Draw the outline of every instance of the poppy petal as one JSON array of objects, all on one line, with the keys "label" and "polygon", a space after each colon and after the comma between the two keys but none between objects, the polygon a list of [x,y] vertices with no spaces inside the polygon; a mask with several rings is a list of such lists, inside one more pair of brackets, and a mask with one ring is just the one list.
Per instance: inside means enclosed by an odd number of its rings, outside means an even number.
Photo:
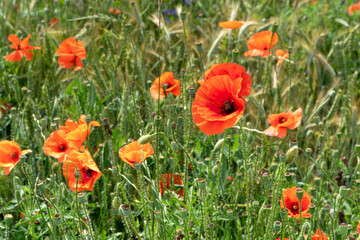
[{"label": "poppy petal", "polygon": [[21,42],[20,38],[19,38],[13,34],[12,34],[8,36],[8,40],[15,46],[17,47],[18,46],[22,43]]},{"label": "poppy petal", "polygon": [[223,22],[220,22],[219,25],[220,27],[228,29],[234,29],[239,28],[244,25],[244,22],[240,21],[227,21]]},{"label": "poppy petal", "polygon": [[18,50],[15,51],[4,57],[5,60],[12,62],[17,62],[21,60],[23,56],[22,51]]}]

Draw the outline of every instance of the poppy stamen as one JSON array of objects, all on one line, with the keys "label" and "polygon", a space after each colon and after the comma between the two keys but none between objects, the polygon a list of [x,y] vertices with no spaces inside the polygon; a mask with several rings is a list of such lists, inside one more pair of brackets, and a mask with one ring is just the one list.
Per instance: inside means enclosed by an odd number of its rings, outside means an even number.
[{"label": "poppy stamen", "polygon": [[235,109],[234,108],[234,101],[233,99],[230,103],[229,99],[228,101],[226,101],[225,100],[224,105],[222,109],[222,113],[225,115],[228,115],[232,113],[232,111],[233,113]]},{"label": "poppy stamen", "polygon": [[64,145],[60,145],[59,148],[60,151],[65,151],[66,150],[66,146]]},{"label": "poppy stamen", "polygon": [[294,205],[293,205],[292,209],[296,212],[298,211],[298,206]]},{"label": "poppy stamen", "polygon": [[11,153],[11,157],[14,159],[17,159],[18,158],[18,154],[14,153]]},{"label": "poppy stamen", "polygon": [[281,119],[280,117],[280,123],[283,123],[287,121],[287,119],[282,117]]}]

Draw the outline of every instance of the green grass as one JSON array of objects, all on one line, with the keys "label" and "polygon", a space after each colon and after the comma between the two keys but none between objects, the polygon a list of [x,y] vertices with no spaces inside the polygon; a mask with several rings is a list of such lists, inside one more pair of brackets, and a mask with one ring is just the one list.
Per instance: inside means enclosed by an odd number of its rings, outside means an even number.
[{"label": "green grass", "polygon": [[[133,3],[124,0],[112,1],[89,0],[71,1],[18,1],[0,0],[0,107],[4,109],[3,102],[12,106],[11,110],[0,112],[0,140],[14,140],[24,149],[32,149],[33,153],[22,158],[9,175],[0,174],[0,239],[163,239],[175,239],[181,229],[185,239],[273,239],[281,237],[296,239],[306,233],[309,240],[317,228],[323,230],[330,239],[345,239],[349,236],[359,237],[356,227],[360,219],[358,168],[360,160],[359,142],[360,134],[360,81],[359,77],[360,11],[348,17],[347,8],[355,1],[320,1],[314,5],[304,1],[292,8],[292,1],[246,0],[242,1],[216,0],[196,0],[187,6],[181,1],[154,1],[138,0]],[[214,64],[227,62],[237,63],[245,67],[252,80],[252,89],[243,115],[238,124],[219,135],[208,136],[202,133],[192,120],[191,107],[203,73]],[[101,127],[94,128],[85,143],[102,173],[91,192],[80,198],[68,188],[66,180],[55,159],[45,155],[43,149],[45,140],[68,119],[76,120],[83,114],[101,123]],[[291,57],[278,67],[276,58],[244,57],[248,39],[253,33],[270,29],[278,34],[279,40],[273,49],[289,50]],[[294,186],[302,188],[310,195],[315,208],[311,210],[312,218],[292,219],[280,207],[282,190]],[[60,67],[55,53],[60,43],[68,37],[75,37],[84,43],[87,53],[86,63],[83,69],[76,71]],[[297,110],[301,106],[303,110],[302,124],[282,139],[268,137],[262,133],[268,126],[267,119],[268,114]],[[136,170],[120,159],[118,153],[120,147],[145,135],[152,135],[150,142],[156,152],[145,161],[140,170]],[[176,97],[170,94],[162,101],[153,100],[149,92],[154,79],[169,70],[181,83],[181,94]],[[7,37],[14,33],[22,39],[31,33],[30,45],[41,46],[41,50],[33,50],[34,57],[31,61],[7,62],[2,57],[13,51]],[[170,190],[162,196],[159,191],[159,181],[164,173],[183,173],[185,197],[180,199]],[[249,27],[230,31],[219,28],[218,23],[231,19],[252,22]],[[177,9],[178,16],[161,14],[159,30],[159,11]],[[122,211],[118,204],[131,204],[131,212]],[[110,7],[121,10],[119,16],[108,12]],[[52,27],[48,23],[54,17],[58,18],[58,24]],[[288,142],[295,138],[297,150]],[[206,178],[206,184],[199,182],[199,178]],[[340,186],[346,186],[347,190],[340,192]],[[61,219],[56,219],[56,213],[61,213]],[[170,126],[173,122],[178,124],[175,128]],[[229,175],[235,181],[227,180]],[[39,180],[46,181],[40,186]]]}]

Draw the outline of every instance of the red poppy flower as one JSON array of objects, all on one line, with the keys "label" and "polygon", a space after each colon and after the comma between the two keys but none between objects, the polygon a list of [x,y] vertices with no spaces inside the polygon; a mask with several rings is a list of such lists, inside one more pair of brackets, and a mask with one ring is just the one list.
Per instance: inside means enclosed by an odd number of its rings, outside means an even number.
[{"label": "red poppy flower", "polygon": [[268,123],[272,125],[264,131],[264,135],[265,134],[269,136],[275,136],[279,138],[282,138],[286,136],[287,132],[287,128],[293,130],[298,127],[301,123],[302,117],[302,108],[298,108],[295,112],[290,111],[286,113],[284,112],[277,114],[270,114],[268,117]]},{"label": "red poppy flower", "polygon": [[29,35],[23,40],[20,40],[18,37],[13,34],[11,34],[8,38],[9,41],[14,45],[9,48],[15,49],[16,50],[3,58],[6,60],[12,62],[16,62],[20,61],[24,55],[28,61],[31,61],[33,57],[33,54],[27,50],[40,49],[40,47],[34,47],[28,44],[31,34],[27,34]]},{"label": "red poppy flower", "polygon": [[285,61],[284,60],[284,59],[288,59],[289,57],[289,52],[287,51],[281,50],[283,49],[278,49],[277,51],[276,49],[275,55],[276,55],[278,59],[277,66],[278,66]]},{"label": "red poppy flower", "polygon": [[[68,154],[65,160],[63,166],[63,175],[67,178],[69,187],[73,192],[76,192],[76,184],[78,192],[85,191],[92,191],[95,183],[102,175],[91,155],[89,151],[85,150],[84,152],[79,152],[74,150],[69,154]],[[75,174],[76,170],[79,171],[80,175],[78,179],[76,179]]]},{"label": "red poppy flower", "polygon": [[114,13],[115,15],[119,15],[121,13],[119,9],[115,9]]},{"label": "red poppy flower", "polygon": [[119,157],[125,162],[129,164],[134,168],[134,163],[138,162],[139,163],[143,162],[146,158],[154,154],[154,150],[149,142],[147,143],[142,145],[136,141],[134,141],[127,145],[126,145],[119,150]]},{"label": "red poppy flower", "polygon": [[[180,95],[181,91],[180,86],[180,81],[176,79],[174,79],[174,76],[172,72],[165,72],[159,77],[155,79],[150,89],[151,96],[155,99],[164,99],[170,92],[175,96],[176,96]],[[163,87],[166,87],[165,91],[164,91]],[[160,85],[160,90],[159,87],[159,83]]]},{"label": "red poppy flower", "polygon": [[239,28],[244,25],[245,22],[241,21],[227,21],[223,22],[220,22],[219,25],[220,27],[228,29],[234,29]]},{"label": "red poppy flower", "polygon": [[2,140],[4,141],[0,141],[0,167],[3,167],[5,175],[9,175],[9,174],[14,166],[20,161],[20,156],[33,152],[30,149],[21,151],[20,147],[16,142],[12,141]]},{"label": "red poppy flower", "polygon": [[225,64],[220,64],[213,68],[207,76],[203,85],[201,85],[196,94],[192,107],[192,113],[195,124],[199,127],[202,132],[208,135],[219,134],[223,132],[227,128],[233,127],[241,117],[245,108],[245,104],[246,102],[243,96],[248,96],[251,88],[251,79],[249,74],[245,72],[245,68],[237,64],[227,63]]},{"label": "red poppy flower", "polygon": [[49,23],[50,26],[53,27],[58,24],[58,19],[55,17],[51,19]]},{"label": "red poppy flower", "polygon": [[355,11],[356,13],[360,8],[360,0],[358,3],[352,4],[353,5],[349,6],[348,11],[348,15],[352,15]]},{"label": "red poppy flower", "polygon": [[317,229],[311,239],[314,240],[328,240],[328,239],[327,235],[322,231],[323,230]]},{"label": "red poppy flower", "polygon": [[4,114],[8,111],[11,110],[11,105],[5,102],[4,102],[0,103],[0,105],[1,113]]},{"label": "red poppy flower", "polygon": [[51,133],[49,138],[45,141],[44,146],[44,152],[46,155],[51,156],[58,159],[58,161],[63,162],[64,158],[68,154],[73,150],[79,150],[70,140],[66,139],[66,135],[64,130],[59,130]]},{"label": "red poppy flower", "polygon": [[[163,174],[161,179],[159,182],[160,192],[163,197],[165,191],[168,189],[170,189],[172,184],[177,185],[183,186],[183,182],[181,176],[178,174],[177,174],[165,173],[167,174]],[[175,193],[180,196],[182,197],[184,196],[184,192],[183,189],[179,188],[180,189],[175,189]],[[166,183],[166,189],[164,189],[164,185],[163,181],[167,182]],[[175,185],[174,188],[176,188]]]},{"label": "red poppy flower", "polygon": [[[296,189],[297,189],[294,185],[294,187],[283,190],[283,198],[285,203],[285,207],[288,211],[288,216],[292,217],[293,218],[300,218],[300,214],[299,210],[300,206],[299,204],[299,200],[296,195]],[[301,217],[305,218],[309,218],[312,216],[308,213],[309,207],[311,203],[311,196],[303,190],[303,197],[301,200]],[[278,200],[280,201],[281,209],[285,208],[284,207],[282,199]]]},{"label": "red poppy flower", "polygon": [[360,220],[357,226],[357,230],[360,235]]},{"label": "red poppy flower", "polygon": [[91,126],[101,126],[99,122],[95,121],[91,121],[88,125],[85,121],[86,117],[85,115],[81,115],[78,121],[78,123],[70,119],[66,119],[65,126],[60,126],[60,130],[64,131],[66,135],[66,139],[70,141],[76,146],[80,148],[82,144],[86,141],[86,139],[90,134]]},{"label": "red poppy flower", "polygon": [[261,31],[263,32],[256,33],[249,38],[248,43],[248,48],[249,50],[244,53],[244,56],[255,56],[268,57],[270,50],[277,43],[279,39],[277,34],[270,31]]},{"label": "red poppy flower", "polygon": [[[291,240],[288,238],[283,238],[283,240]],[[280,238],[276,238],[276,240],[282,240]]]},{"label": "red poppy flower", "polygon": [[108,9],[109,13],[113,13],[114,12],[114,8],[109,8],[109,11]]},{"label": "red poppy flower", "polygon": [[74,71],[76,71],[82,69],[83,67],[82,59],[86,59],[86,51],[85,47],[82,42],[81,40],[76,41],[74,37],[70,37],[62,42],[59,46],[56,53],[59,55],[58,63],[64,68],[69,69],[73,67],[75,65]]}]

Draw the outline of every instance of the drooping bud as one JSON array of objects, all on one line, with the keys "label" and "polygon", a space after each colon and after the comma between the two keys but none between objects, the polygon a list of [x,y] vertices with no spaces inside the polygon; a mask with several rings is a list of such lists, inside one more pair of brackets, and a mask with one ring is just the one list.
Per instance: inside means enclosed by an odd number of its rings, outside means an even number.
[{"label": "drooping bud", "polygon": [[223,138],[218,141],[217,142],[214,147],[214,150],[212,151],[216,152],[219,151],[222,147],[224,143],[224,138]]},{"label": "drooping bud", "polygon": [[142,136],[137,140],[139,144],[143,145],[147,143],[151,140],[152,136],[150,135],[144,135]]}]

